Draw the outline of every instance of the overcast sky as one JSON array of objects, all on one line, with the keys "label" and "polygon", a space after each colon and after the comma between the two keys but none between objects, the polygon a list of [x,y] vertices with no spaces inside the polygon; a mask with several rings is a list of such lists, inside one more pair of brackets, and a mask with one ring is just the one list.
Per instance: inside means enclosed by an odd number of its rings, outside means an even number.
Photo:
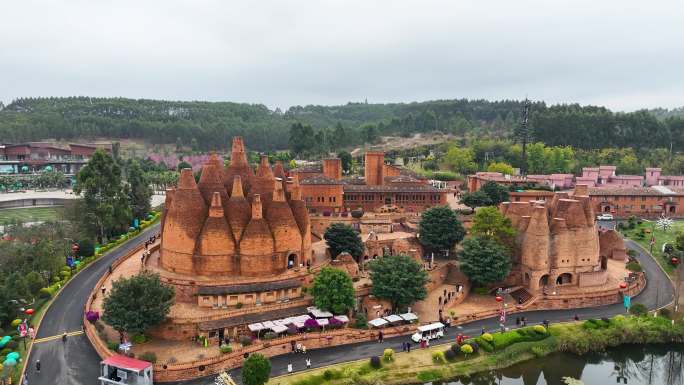
[{"label": "overcast sky", "polygon": [[521,99],[527,95],[534,100],[605,105],[616,110],[684,106],[684,1],[590,0],[539,0],[363,1],[163,0],[43,0],[7,0],[0,9],[0,99],[6,103],[17,97],[78,95],[262,103],[272,108],[311,104],[338,104],[350,101],[401,102],[456,98]]}]

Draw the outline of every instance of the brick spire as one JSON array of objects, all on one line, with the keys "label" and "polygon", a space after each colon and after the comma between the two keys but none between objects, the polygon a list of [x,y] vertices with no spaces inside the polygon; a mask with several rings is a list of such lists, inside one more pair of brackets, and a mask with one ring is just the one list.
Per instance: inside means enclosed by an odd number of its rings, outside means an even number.
[{"label": "brick spire", "polygon": [[251,206],[243,194],[241,179],[242,178],[237,174],[233,180],[232,193],[226,205],[227,209],[225,213],[228,217],[228,221],[232,230],[235,241],[240,241],[243,232],[250,220],[251,216]]}]

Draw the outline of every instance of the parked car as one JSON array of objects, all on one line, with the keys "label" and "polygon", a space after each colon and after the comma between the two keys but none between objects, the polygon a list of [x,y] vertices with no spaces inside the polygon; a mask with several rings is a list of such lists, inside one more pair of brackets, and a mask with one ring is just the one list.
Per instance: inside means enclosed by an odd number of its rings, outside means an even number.
[{"label": "parked car", "polygon": [[612,214],[602,214],[597,216],[597,220],[611,221],[615,219],[614,218]]}]

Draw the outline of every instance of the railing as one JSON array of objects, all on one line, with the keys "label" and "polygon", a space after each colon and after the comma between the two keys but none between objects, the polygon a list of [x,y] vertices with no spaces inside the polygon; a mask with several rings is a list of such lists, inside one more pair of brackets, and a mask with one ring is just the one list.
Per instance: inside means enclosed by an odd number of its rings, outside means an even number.
[{"label": "railing", "polygon": [[265,305],[244,307],[240,309],[235,309],[223,311],[219,313],[204,316],[180,318],[176,317],[173,321],[174,324],[183,324],[203,322],[217,320],[229,317],[240,315],[247,313],[259,313],[276,310],[299,306],[303,306],[311,304],[311,300],[308,298],[301,298],[303,299],[292,300],[282,303],[271,304]]}]

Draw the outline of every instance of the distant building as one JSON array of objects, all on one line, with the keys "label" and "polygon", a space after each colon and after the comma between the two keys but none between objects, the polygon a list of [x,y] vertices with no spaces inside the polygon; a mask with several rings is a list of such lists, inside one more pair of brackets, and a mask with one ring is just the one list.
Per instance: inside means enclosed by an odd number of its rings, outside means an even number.
[{"label": "distant building", "polygon": [[43,142],[30,142],[19,144],[8,144],[0,145],[0,173],[7,174],[29,173],[54,170],[67,174],[75,174],[87,163],[94,152],[100,147],[111,154],[112,148],[111,144],[69,144],[68,147],[62,147],[55,143]]},{"label": "distant building", "polygon": [[419,212],[434,206],[447,204],[446,195],[449,190],[435,187],[427,180],[402,167],[384,164],[384,152],[366,152],[365,158],[364,178],[342,178],[341,165],[341,159],[325,159],[320,167],[316,166],[294,169],[290,173],[293,179],[299,183],[303,197],[311,213],[318,213],[329,214],[346,212],[357,209],[361,209],[365,211],[375,211],[386,207],[409,212]]}]

